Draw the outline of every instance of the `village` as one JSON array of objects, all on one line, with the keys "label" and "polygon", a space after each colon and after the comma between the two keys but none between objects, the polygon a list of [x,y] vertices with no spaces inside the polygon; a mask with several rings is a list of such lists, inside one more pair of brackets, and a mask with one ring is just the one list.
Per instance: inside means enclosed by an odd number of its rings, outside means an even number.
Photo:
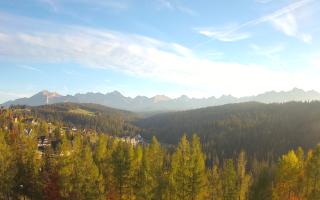
[{"label": "village", "polygon": [[96,131],[89,129],[84,129],[78,128],[74,126],[61,126],[61,124],[58,125],[51,122],[47,122],[43,120],[33,117],[18,109],[19,110],[11,109],[13,108],[7,109],[0,106],[0,128],[7,131],[12,131],[14,132],[16,128],[22,128],[24,133],[26,137],[32,137],[37,140],[38,152],[41,156],[47,148],[51,147],[55,150],[62,142],[61,138],[65,136],[72,140],[76,135],[80,135],[82,137],[87,137],[96,136],[100,134],[107,134],[110,138],[136,146],[140,144],[142,145],[145,144],[145,140],[143,138],[140,134],[134,135],[115,135],[104,133],[97,133]]}]

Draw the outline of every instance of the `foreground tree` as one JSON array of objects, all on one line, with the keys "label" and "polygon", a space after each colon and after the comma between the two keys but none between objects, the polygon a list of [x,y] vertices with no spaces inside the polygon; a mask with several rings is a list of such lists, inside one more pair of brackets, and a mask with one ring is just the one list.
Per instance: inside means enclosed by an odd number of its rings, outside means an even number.
[{"label": "foreground tree", "polygon": [[14,153],[8,144],[6,143],[5,138],[5,133],[1,132],[0,133],[0,199],[10,199],[14,185],[15,185],[14,178],[16,174],[16,170],[14,157]]},{"label": "foreground tree", "polygon": [[171,168],[169,180],[170,194],[174,194],[169,198],[176,199],[188,199],[192,200],[203,199],[205,196],[207,182],[205,166],[205,158],[202,152],[199,139],[197,136],[193,136],[191,146],[188,141],[186,136],[183,136],[177,148],[172,157],[171,162]]},{"label": "foreground tree", "polygon": [[195,135],[194,134],[192,138],[191,149],[190,159],[191,163],[190,162],[191,171],[190,169],[191,175],[191,200],[193,200],[204,199],[207,189],[206,187],[207,185],[206,169],[205,162],[205,157],[202,151],[202,150],[199,137]]},{"label": "foreground tree", "polygon": [[170,193],[169,199],[183,199],[187,200],[191,198],[191,191],[192,191],[190,182],[191,178],[191,172],[190,165],[191,161],[190,156],[190,145],[188,141],[186,136],[184,135],[181,139],[181,140],[177,148],[172,157],[171,161],[171,165],[169,181],[169,195]]},{"label": "foreground tree", "polygon": [[39,176],[41,169],[41,158],[37,149],[37,144],[35,140],[31,136],[27,136],[20,134],[16,144],[15,143],[16,153],[17,165],[16,163],[17,174],[15,178],[15,194],[32,199],[39,199],[43,196],[42,191],[42,184],[41,177]]},{"label": "foreground tree", "polygon": [[287,154],[282,156],[282,157],[279,162],[278,168],[276,173],[275,182],[273,190],[273,199],[280,200],[284,200],[301,199],[303,195],[298,192],[301,191],[299,187],[299,176],[302,169],[297,156],[295,152],[291,151]]},{"label": "foreground tree", "polygon": [[214,165],[210,171],[209,170],[208,179],[209,182],[208,187],[208,199],[213,200],[222,200],[223,198],[223,193],[221,180],[219,168],[217,165]]},{"label": "foreground tree", "polygon": [[306,170],[307,188],[307,193],[306,195],[308,200],[319,199],[320,199],[320,145],[318,145],[313,152],[312,152],[307,164]]},{"label": "foreground tree", "polygon": [[237,174],[238,180],[239,198],[237,199],[241,200],[245,200],[248,199],[249,195],[249,189],[251,181],[251,177],[246,171],[247,163],[246,156],[244,151],[241,151],[238,158],[237,165]]},{"label": "foreground tree", "polygon": [[130,145],[121,142],[117,146],[115,150],[112,155],[112,159],[113,173],[114,183],[116,190],[115,199],[123,200],[126,199],[132,199],[133,181],[134,170],[133,169],[133,159],[134,154],[133,147]]},{"label": "foreground tree", "polygon": [[234,165],[234,163],[232,159],[228,159],[230,160],[225,160],[224,165],[223,163],[223,168],[221,176],[222,188],[223,196],[223,200],[237,200],[239,195],[239,192],[237,182],[237,176],[236,171]]}]

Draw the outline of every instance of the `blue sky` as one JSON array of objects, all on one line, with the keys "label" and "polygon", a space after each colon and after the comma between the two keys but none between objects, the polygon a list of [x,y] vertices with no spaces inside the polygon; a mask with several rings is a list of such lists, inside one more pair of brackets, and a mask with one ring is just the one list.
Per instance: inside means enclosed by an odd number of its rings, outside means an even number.
[{"label": "blue sky", "polygon": [[192,97],[218,96],[225,94],[240,96],[252,95],[271,90],[287,90],[297,87],[307,90],[315,89],[320,91],[319,77],[320,71],[320,43],[318,35],[320,34],[320,2],[315,0],[185,0],[17,0],[1,0],[0,5],[0,69],[2,75],[0,81],[0,102],[31,95],[41,90],[46,89],[63,94],[70,94],[90,92],[100,92],[104,93],[117,90],[127,96],[164,94],[173,97],[185,94]]}]

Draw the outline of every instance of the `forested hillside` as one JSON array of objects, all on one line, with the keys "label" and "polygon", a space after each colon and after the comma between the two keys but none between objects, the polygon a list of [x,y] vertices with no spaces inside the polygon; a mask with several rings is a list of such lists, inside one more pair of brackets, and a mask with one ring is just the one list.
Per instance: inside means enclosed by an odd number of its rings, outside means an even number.
[{"label": "forested hillside", "polygon": [[139,117],[131,112],[127,111],[119,110],[95,104],[86,104],[66,103],[57,104],[47,105],[35,107],[30,107],[30,114],[34,117],[39,118],[45,120],[49,122],[60,122],[67,126],[74,126],[78,128],[85,129],[92,129],[98,132],[113,134],[132,135],[138,132],[140,128],[134,127],[136,126],[130,124],[131,121],[136,119]]},{"label": "forested hillside", "polygon": [[295,102],[279,104],[265,104],[251,102],[253,103],[244,103],[227,105],[172,113],[161,114],[137,121],[137,125],[147,130],[144,136],[149,137],[155,135],[161,142],[173,144],[177,143],[180,137],[185,133],[189,136],[196,133],[200,136],[204,150],[214,157],[217,154],[220,158],[231,156],[235,153],[244,150],[251,156],[255,155],[260,158],[264,158],[272,156],[275,158],[293,148],[302,147],[305,149],[311,148],[320,142],[320,102],[313,102],[307,103]]},{"label": "forested hillside", "polygon": [[[96,105],[78,105],[68,104],[40,107],[35,110],[25,107],[16,107],[8,109],[0,109],[0,199],[9,200],[15,199],[54,200],[185,200],[318,200],[320,196],[320,145],[306,150],[299,148],[290,149],[276,159],[264,159],[250,156],[244,151],[234,151],[233,155],[222,154],[218,157],[211,157],[220,150],[218,145],[207,147],[208,141],[201,142],[197,135],[181,135],[176,145],[169,146],[160,144],[154,136],[149,143],[141,142],[136,143],[126,139],[113,132],[102,134],[94,130],[86,131],[79,129],[65,129],[70,122],[62,121],[69,118],[58,118],[69,114],[93,116],[97,114]],[[264,105],[253,103],[250,104],[232,105],[226,107],[209,108],[220,114],[215,120],[223,120],[236,110],[239,116],[248,116],[240,122],[247,126],[245,120],[250,124],[257,124],[253,119],[261,119],[256,116],[262,116],[270,121],[279,121],[285,116],[289,119],[296,119],[292,123],[312,122],[316,123],[317,109],[318,103],[305,103],[301,104],[293,103],[281,105]],[[35,116],[45,115],[49,113],[52,121],[46,121],[45,117],[39,118]],[[295,112],[288,112],[288,108],[295,108]],[[209,111],[205,117],[213,115]],[[246,143],[246,148],[250,149],[250,144]],[[306,121],[301,121],[302,116]],[[233,148],[231,143],[228,148]],[[272,116],[278,116],[274,120]]]}]

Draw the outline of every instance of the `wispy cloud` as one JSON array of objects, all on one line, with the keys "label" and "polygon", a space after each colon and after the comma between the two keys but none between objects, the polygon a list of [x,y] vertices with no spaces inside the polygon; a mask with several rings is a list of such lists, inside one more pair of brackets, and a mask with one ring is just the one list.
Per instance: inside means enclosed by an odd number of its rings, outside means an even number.
[{"label": "wispy cloud", "polygon": [[256,2],[266,4],[267,3],[269,3],[276,0],[256,0]]},{"label": "wispy cloud", "polygon": [[129,8],[129,1],[125,0],[92,0],[74,0],[76,4],[77,3],[80,3],[78,2],[84,3],[89,5],[98,6],[106,7],[115,9],[120,10],[125,10]]},{"label": "wispy cloud", "polygon": [[[34,62],[45,63],[51,62],[58,63],[76,63],[89,68],[113,70],[122,73],[141,78],[171,83],[192,88],[196,91],[202,91],[207,94],[212,90],[224,93],[230,93],[236,95],[249,95],[275,88],[284,89],[289,89],[295,86],[299,82],[299,87],[308,89],[312,81],[318,80],[319,71],[310,71],[307,67],[303,71],[295,72],[287,72],[279,70],[272,70],[267,66],[252,64],[244,64],[233,62],[219,61],[198,57],[191,49],[179,44],[162,41],[141,35],[122,33],[109,30],[87,28],[83,27],[52,24],[53,30],[48,31],[40,29],[32,29],[32,31],[25,32],[21,30],[17,31],[9,32],[2,31],[2,29],[8,29],[15,19],[14,24],[21,22],[18,16],[13,16],[2,19],[0,14],[0,21],[5,22],[0,30],[6,39],[0,40],[1,51],[6,54],[8,59],[22,59]],[[30,24],[38,24],[37,20],[29,19]]]},{"label": "wispy cloud", "polygon": [[254,55],[257,55],[268,60],[268,62],[271,62],[273,66],[279,68],[287,66],[281,61],[280,57],[281,51],[282,53],[285,49],[285,47],[283,44],[279,44],[271,46],[262,46],[255,44],[251,44],[250,47],[252,50]]},{"label": "wispy cloud", "polygon": [[232,42],[249,38],[252,35],[249,33],[245,33],[234,31],[237,29],[237,25],[232,25],[220,29],[212,28],[207,28],[201,29],[203,28],[198,29],[199,33],[210,38],[225,42]]},{"label": "wispy cloud", "polygon": [[286,35],[291,37],[295,37],[301,40],[306,43],[311,43],[312,39],[312,37],[310,34],[304,33],[299,31],[298,22],[297,24],[296,17],[291,13],[289,13],[285,15],[286,16],[271,19],[271,21],[274,27],[285,34]]},{"label": "wispy cloud", "polygon": [[4,91],[0,91],[0,95],[3,96],[5,96],[11,98],[18,98],[29,97],[35,93],[20,93],[10,92]]},{"label": "wispy cloud", "polygon": [[256,44],[251,44],[250,46],[253,51],[254,49],[254,51],[256,54],[265,56],[269,58],[274,58],[274,56],[281,52],[285,50],[285,49],[284,45],[280,44],[274,46],[262,47]]},{"label": "wispy cloud", "polygon": [[20,68],[26,70],[37,72],[41,72],[42,71],[37,68],[31,66],[25,65],[19,65],[21,66],[17,66]]},{"label": "wispy cloud", "polygon": [[184,5],[178,0],[157,0],[158,4],[162,7],[173,11],[177,10],[184,13],[195,16],[196,14],[197,16],[197,12],[190,8]]},{"label": "wispy cloud", "polygon": [[[248,33],[241,33],[241,30],[267,22],[271,23],[279,30],[285,34],[289,36],[298,38],[306,42],[311,42],[312,36],[308,34],[299,32],[298,25],[294,11],[303,7],[315,1],[316,0],[301,0],[290,4],[282,8],[271,13],[255,19],[245,22],[241,24],[230,26],[226,29],[222,31],[217,31],[216,27],[198,28],[196,29],[199,33],[206,36],[212,38],[205,42],[210,42],[211,40],[230,41],[237,41],[242,39],[246,39],[251,35]],[[227,39],[230,37],[232,39]]]},{"label": "wispy cloud", "polygon": [[69,1],[63,0],[37,0],[41,3],[48,5],[53,11],[58,12],[69,13],[70,15],[70,12],[66,11],[67,6],[68,7],[72,9],[75,5],[79,6],[80,5],[84,5],[88,7],[99,8],[110,8],[116,10],[124,10],[128,9],[130,3],[126,0],[77,0],[67,0]]},{"label": "wispy cloud", "polygon": [[53,8],[51,9],[55,12],[58,12],[59,8],[57,7],[59,7],[57,3],[57,1],[53,0],[39,0],[41,4],[42,3],[43,3],[47,5],[51,8]]}]

